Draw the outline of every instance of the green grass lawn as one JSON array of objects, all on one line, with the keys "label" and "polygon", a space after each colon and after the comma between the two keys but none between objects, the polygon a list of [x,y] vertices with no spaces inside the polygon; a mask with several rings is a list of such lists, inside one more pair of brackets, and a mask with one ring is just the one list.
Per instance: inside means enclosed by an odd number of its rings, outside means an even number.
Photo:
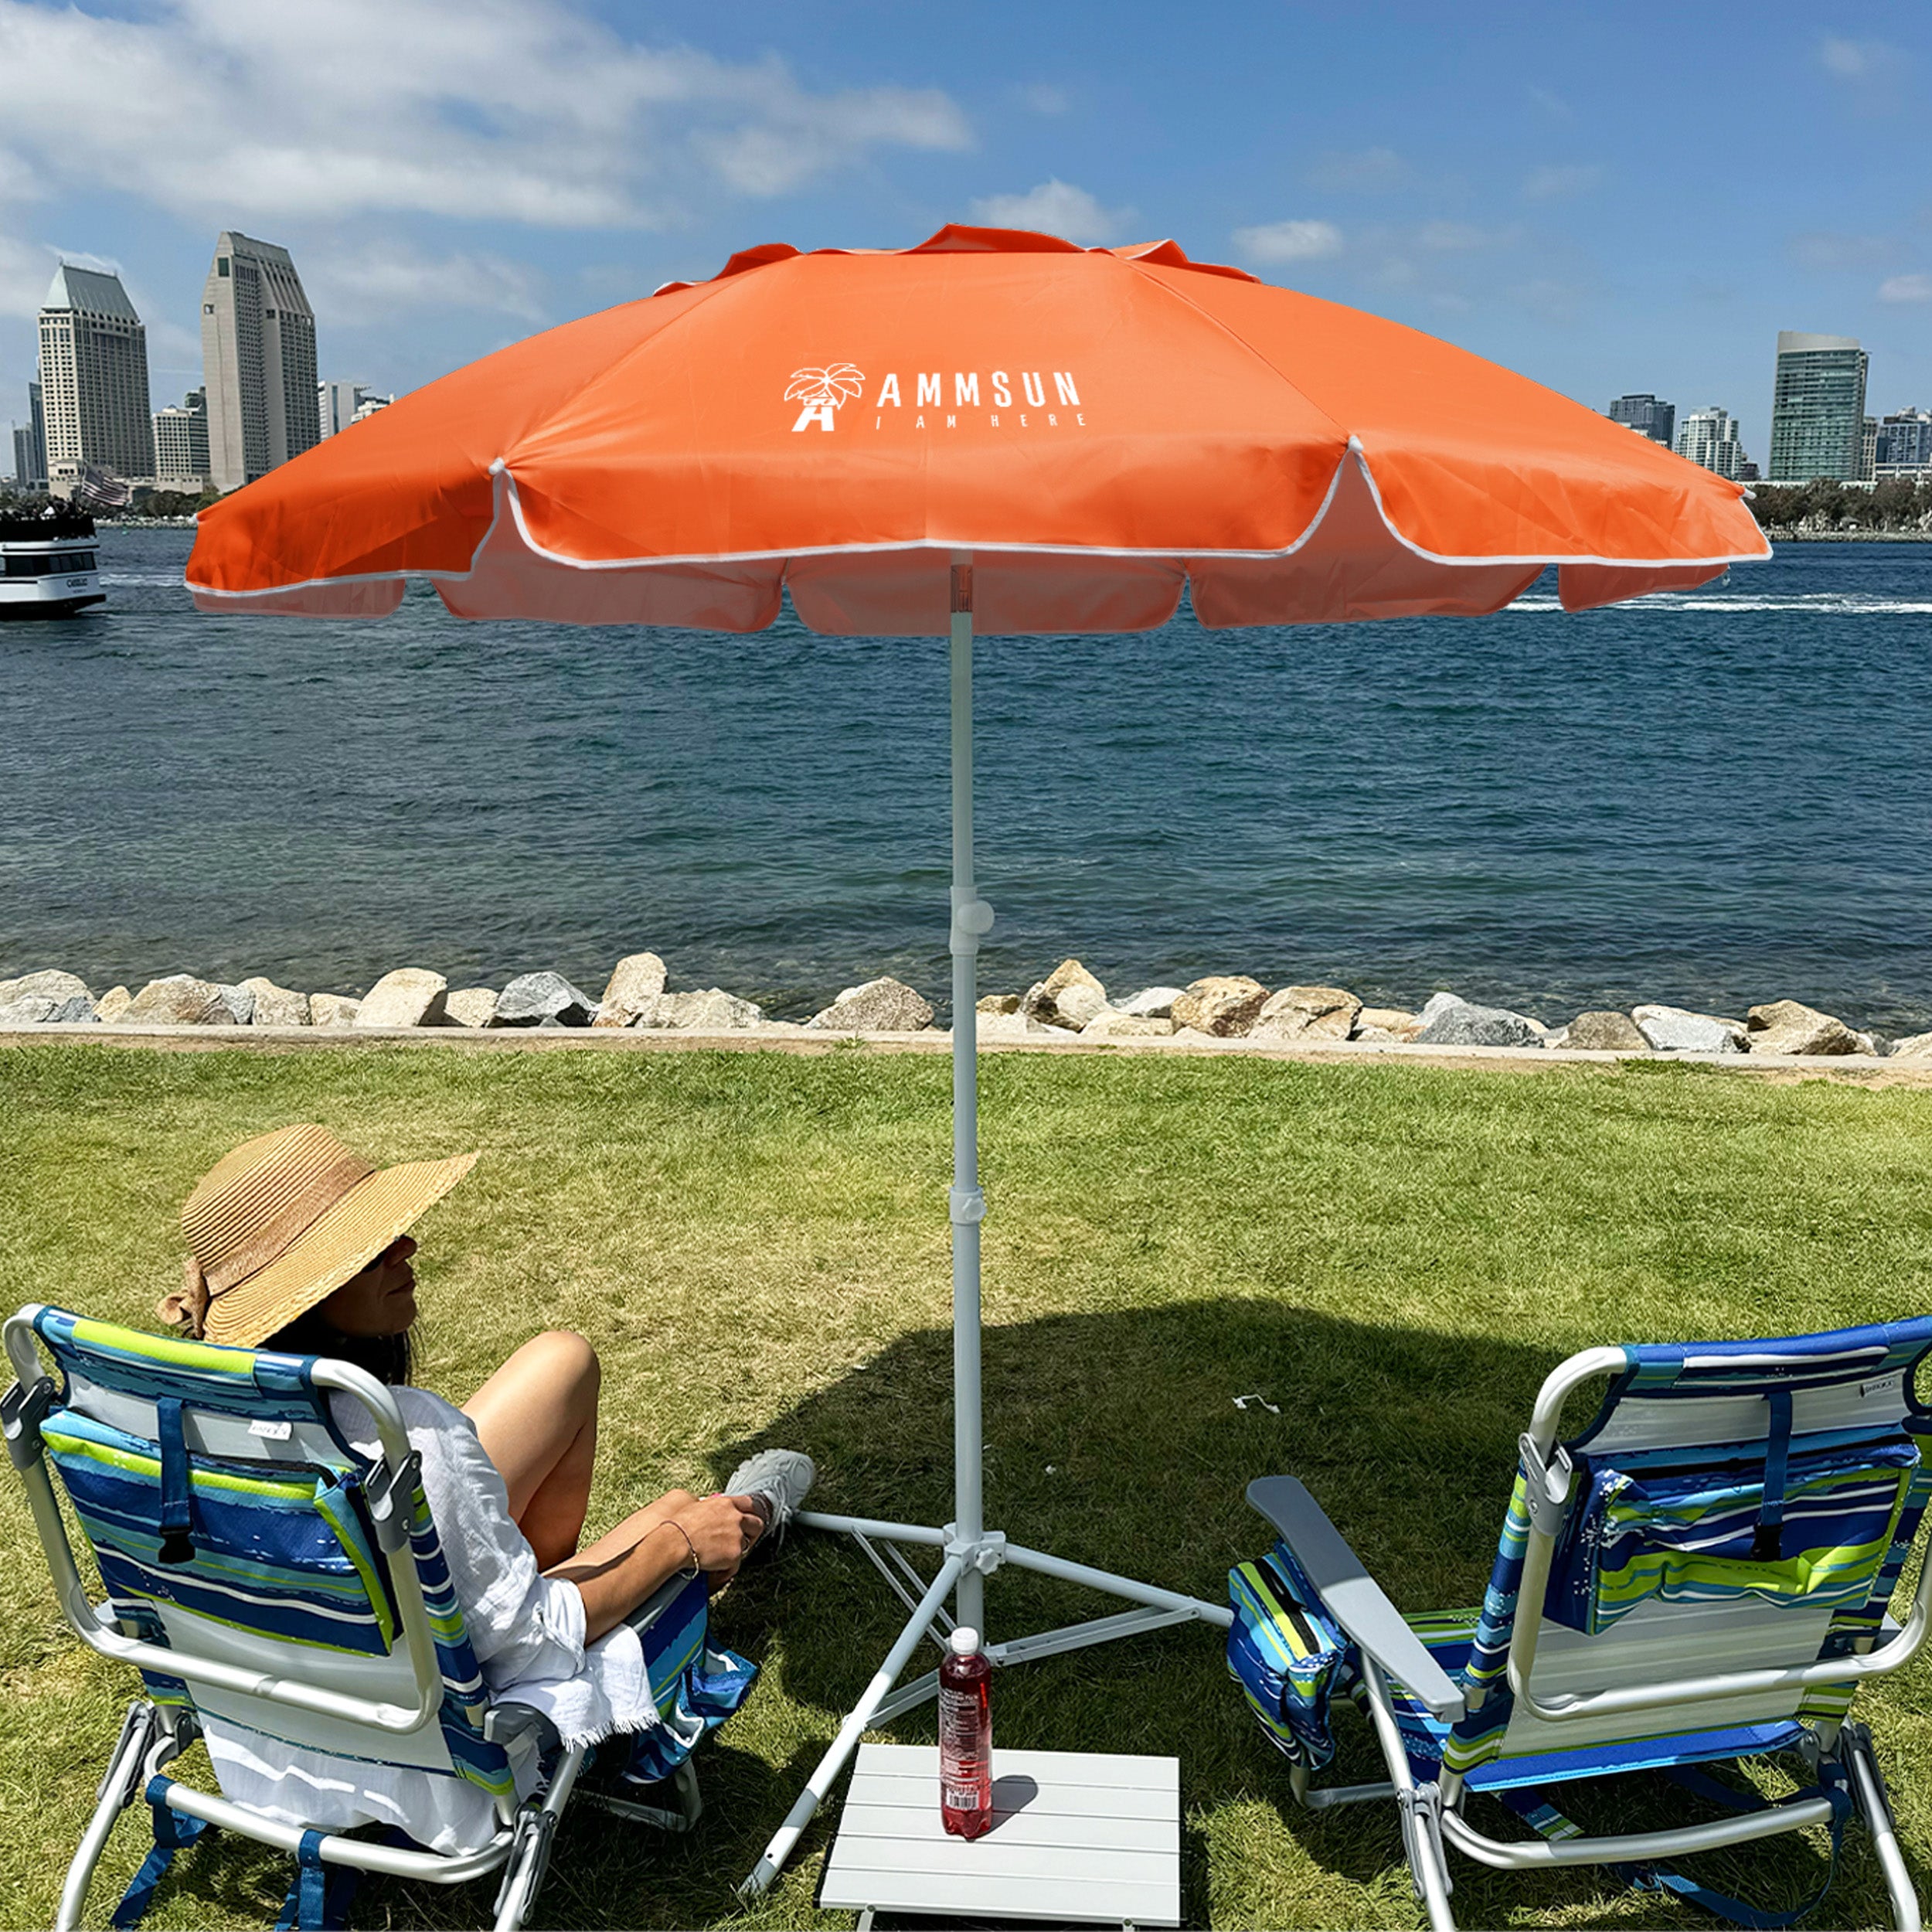
[{"label": "green grass lawn", "polygon": [[[983,1067],[988,1520],[1022,1541],[1219,1600],[1228,1564],[1267,1546],[1241,1492],[1257,1473],[1300,1474],[1406,1610],[1474,1602],[1485,1580],[1521,1430],[1540,1378],[1566,1352],[1597,1342],[1770,1334],[1913,1315],[1932,1303],[1932,1090],[1769,1083],[1668,1064],[1492,1074],[1420,1066],[1002,1054]],[[515,1344],[549,1325],[579,1328],[605,1362],[604,1431],[593,1531],[672,1485],[713,1488],[749,1446],[787,1443],[818,1459],[824,1507],[938,1522],[950,1514],[947,1065],[941,1058],[869,1053],[468,1053],[378,1049],[181,1053],[40,1045],[0,1053],[0,1291],[142,1325],[179,1273],[179,1206],[221,1152],[270,1127],[313,1117],[382,1162],[481,1148],[473,1177],[419,1228],[429,1384],[461,1400]],[[536,1922],[570,1927],[849,1924],[813,1903],[835,1799],[777,1889],[746,1912],[733,1891],[896,1630],[903,1614],[855,1549],[806,1534],[720,1600],[714,1627],[764,1670],[747,1709],[703,1754],[706,1818],[681,1842],[581,1808],[567,1818]],[[1186,1628],[1015,1670],[995,1685],[997,1736],[1007,1746],[1172,1753],[1182,1760],[1187,1918],[1223,1927],[1419,1925],[1389,1807],[1304,1815],[1223,1671],[1216,1632]],[[0,1656],[8,1712],[0,1767],[0,1921],[46,1923],[134,1680],[84,1652],[59,1620],[16,1483],[0,1475]],[[1505,1879],[1458,1861],[1456,1905],[1464,1924],[1702,1925],[1704,1915],[1587,1871]],[[260,1849],[216,1839],[181,1858],[149,1920],[156,1926],[267,1925],[292,1868]],[[1917,1666],[1866,1696],[1914,1869],[1932,1870],[1932,1674]],[[1770,1851],[1702,1860],[1705,1880],[1773,1905],[1803,1896],[1821,1868],[1821,1845],[1787,1838]],[[440,1891],[369,1880],[356,1906],[361,1925],[487,1923],[492,1887]],[[1105,1607],[1009,1571],[992,1594],[995,1637]],[[1825,1925],[1885,1923],[1876,1865],[1855,1829]],[[1604,1786],[1578,1794],[1574,1811],[1603,1829],[1674,1815],[1670,1800]],[[145,1814],[123,1823],[96,1883],[100,1924],[144,1849]],[[1349,1714],[1338,1771],[1380,1776],[1365,1726]],[[930,1740],[930,1709],[892,1734]],[[1257,1390],[1281,1413],[1232,1404]]]}]

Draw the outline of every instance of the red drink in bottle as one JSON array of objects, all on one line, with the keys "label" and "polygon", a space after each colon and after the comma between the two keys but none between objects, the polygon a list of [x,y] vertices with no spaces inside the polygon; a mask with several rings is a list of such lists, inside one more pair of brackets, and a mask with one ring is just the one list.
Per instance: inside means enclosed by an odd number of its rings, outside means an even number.
[{"label": "red drink in bottle", "polygon": [[971,1839],[985,1834],[992,1824],[990,1697],[991,1661],[980,1651],[978,1633],[961,1626],[951,1632],[947,1652],[939,1672],[938,1718],[942,1821],[946,1832]]}]

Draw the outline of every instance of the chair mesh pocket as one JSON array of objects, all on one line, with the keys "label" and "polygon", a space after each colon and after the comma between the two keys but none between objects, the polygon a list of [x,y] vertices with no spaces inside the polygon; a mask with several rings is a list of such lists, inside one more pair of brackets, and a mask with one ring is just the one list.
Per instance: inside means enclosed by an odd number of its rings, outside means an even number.
[{"label": "chair mesh pocket", "polygon": [[1910,1444],[1814,1451],[1791,1457],[1781,1489],[1767,1500],[1765,1471],[1760,1461],[1679,1475],[1649,1468],[1635,1473],[1580,1458],[1587,1492],[1571,1515],[1553,1564],[1545,1613],[1553,1621],[1590,1634],[1606,1630],[1645,1600],[1716,1602],[1748,1598],[1777,1605],[1838,1611],[1863,1606],[1889,1553],[1920,1461]]},{"label": "chair mesh pocket", "polygon": [[1267,1559],[1236,1566],[1228,1575],[1233,1617],[1226,1643],[1227,1665],[1267,1736],[1293,1763],[1317,1771],[1331,1762],[1335,1747],[1330,1723],[1331,1700],[1338,1691],[1345,1693],[1355,1680],[1357,1666],[1346,1636],[1318,1607],[1318,1598],[1285,1544],[1278,1542]]}]

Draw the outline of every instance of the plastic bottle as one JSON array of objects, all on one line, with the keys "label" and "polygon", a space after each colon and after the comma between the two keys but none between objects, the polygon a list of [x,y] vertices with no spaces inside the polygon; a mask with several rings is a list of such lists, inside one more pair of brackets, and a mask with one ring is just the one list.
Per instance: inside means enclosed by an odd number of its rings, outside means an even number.
[{"label": "plastic bottle", "polygon": [[972,1839],[985,1834],[992,1825],[990,1696],[991,1662],[981,1650],[978,1631],[964,1626],[953,1629],[939,1675],[938,1708],[942,1822],[947,1833]]}]

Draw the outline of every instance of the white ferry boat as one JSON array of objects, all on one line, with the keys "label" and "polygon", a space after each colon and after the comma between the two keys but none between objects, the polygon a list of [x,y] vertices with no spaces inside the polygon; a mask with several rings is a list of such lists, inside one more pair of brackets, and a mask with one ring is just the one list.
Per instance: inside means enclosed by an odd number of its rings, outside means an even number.
[{"label": "white ferry boat", "polygon": [[98,571],[94,521],[87,513],[63,509],[41,515],[0,515],[0,620],[64,618],[105,600]]}]

